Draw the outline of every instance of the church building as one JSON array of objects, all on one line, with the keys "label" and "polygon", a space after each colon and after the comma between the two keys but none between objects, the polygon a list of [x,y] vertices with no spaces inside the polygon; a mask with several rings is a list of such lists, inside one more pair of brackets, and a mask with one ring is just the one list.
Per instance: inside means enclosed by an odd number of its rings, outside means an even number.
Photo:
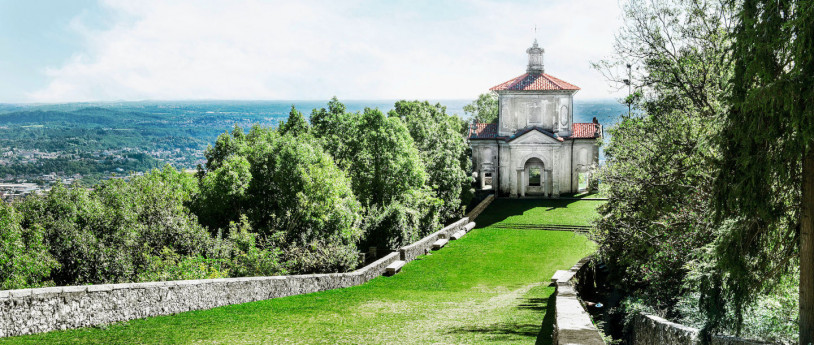
[{"label": "church building", "polygon": [[492,189],[499,196],[523,197],[528,196],[551,197],[556,198],[563,194],[577,193],[590,187],[591,174],[598,164],[599,139],[602,135],[602,126],[595,120],[591,123],[573,123],[573,97],[581,88],[545,73],[543,61],[544,50],[535,41],[527,51],[529,59],[526,73],[495,86],[490,89],[498,94],[499,114],[497,123],[474,123],[470,125],[468,138],[472,151],[473,168],[481,189]]}]

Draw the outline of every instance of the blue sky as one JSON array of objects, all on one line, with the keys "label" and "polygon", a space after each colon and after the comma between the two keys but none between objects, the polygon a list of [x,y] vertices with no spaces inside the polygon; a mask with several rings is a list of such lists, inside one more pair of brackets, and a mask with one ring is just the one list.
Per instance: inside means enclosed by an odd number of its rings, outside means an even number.
[{"label": "blue sky", "polygon": [[525,72],[526,50],[536,36],[545,50],[546,72],[582,87],[578,97],[583,99],[616,97],[618,93],[589,64],[610,54],[612,37],[619,24],[619,6],[614,0],[576,1],[559,0],[541,1],[414,1],[348,0],[344,1],[180,0],[78,0],[72,1],[0,0],[0,102],[51,102],[184,99],[325,99],[335,95],[343,99],[471,99],[495,85]]}]

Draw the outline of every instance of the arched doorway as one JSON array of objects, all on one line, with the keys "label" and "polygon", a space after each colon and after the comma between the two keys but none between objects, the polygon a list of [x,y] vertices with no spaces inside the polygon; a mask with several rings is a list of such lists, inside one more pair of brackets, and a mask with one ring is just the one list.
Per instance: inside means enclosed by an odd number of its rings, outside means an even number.
[{"label": "arched doorway", "polygon": [[524,166],[525,181],[523,181],[525,192],[528,195],[539,195],[541,196],[545,194],[546,176],[544,163],[538,158],[534,157],[527,160]]}]

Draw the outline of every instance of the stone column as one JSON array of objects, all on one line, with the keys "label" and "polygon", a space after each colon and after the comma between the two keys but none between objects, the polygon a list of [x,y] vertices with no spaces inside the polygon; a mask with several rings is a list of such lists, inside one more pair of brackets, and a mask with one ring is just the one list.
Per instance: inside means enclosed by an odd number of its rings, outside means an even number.
[{"label": "stone column", "polygon": [[[514,175],[514,180],[513,178],[510,182],[511,197],[517,197],[519,194],[518,182],[517,181],[519,178],[519,171],[516,171]],[[509,170],[509,172],[511,168],[507,166],[507,170]],[[511,177],[511,174],[509,174],[509,177]]]},{"label": "stone column", "polygon": [[558,167],[558,163],[560,156],[558,150],[556,150],[553,155],[552,166],[552,198],[558,198],[560,194],[559,180]]},{"label": "stone column", "polygon": [[544,192],[546,197],[550,197],[551,196],[552,188],[551,189],[552,183],[552,179],[553,175],[551,169],[546,169],[548,170],[545,170],[546,179],[544,185]]},{"label": "stone column", "polygon": [[520,179],[519,177],[520,195],[521,197],[525,197],[526,184],[527,184],[525,176],[525,169],[521,170],[520,171]]},{"label": "stone column", "polygon": [[483,169],[481,168],[480,172],[479,170],[480,188],[483,189],[484,189],[485,185],[485,173]]}]

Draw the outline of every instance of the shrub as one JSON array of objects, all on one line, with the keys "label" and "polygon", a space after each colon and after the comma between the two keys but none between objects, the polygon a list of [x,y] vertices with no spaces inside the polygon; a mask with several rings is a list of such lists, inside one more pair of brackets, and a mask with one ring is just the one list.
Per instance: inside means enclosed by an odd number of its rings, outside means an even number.
[{"label": "shrub", "polygon": [[27,231],[39,228],[43,229],[45,243],[50,253],[60,265],[51,272],[52,278],[57,285],[69,285],[93,283],[111,283],[135,281],[143,274],[159,274],[156,267],[170,267],[170,264],[157,264],[156,258],[177,263],[187,259],[177,259],[172,256],[217,258],[219,244],[206,231],[189,212],[185,205],[195,191],[196,185],[193,178],[168,166],[161,170],[155,170],[143,176],[135,177],[128,183],[119,179],[105,182],[92,191],[77,187],[68,188],[58,183],[47,195],[27,197],[19,206],[23,218],[21,224]]},{"label": "shrub", "polygon": [[373,246],[381,245],[390,250],[395,250],[400,247],[416,241],[425,236],[440,229],[440,223],[438,219],[440,215],[439,210],[442,206],[442,201],[432,197],[432,193],[427,190],[419,190],[405,196],[404,200],[395,200],[383,208],[374,207],[369,210],[367,222],[365,226],[366,231],[365,244]]},{"label": "shrub", "polygon": [[20,214],[12,207],[0,200],[0,290],[47,286],[54,284],[49,280],[50,272],[58,265],[43,242],[44,232],[42,227],[34,227],[25,231],[20,225]]}]

